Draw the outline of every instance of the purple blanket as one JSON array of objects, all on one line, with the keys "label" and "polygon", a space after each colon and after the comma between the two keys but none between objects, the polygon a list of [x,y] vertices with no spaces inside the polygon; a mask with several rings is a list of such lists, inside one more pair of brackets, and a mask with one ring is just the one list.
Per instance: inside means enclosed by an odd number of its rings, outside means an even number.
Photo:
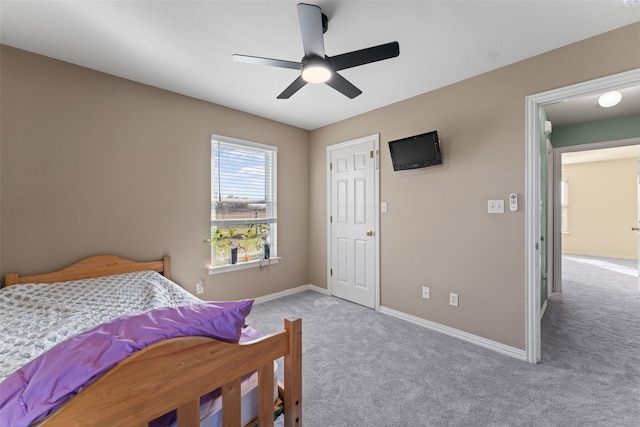
[{"label": "purple blanket", "polygon": [[229,342],[239,342],[245,319],[251,310],[253,299],[234,302],[208,302],[185,306],[154,309],[146,312],[125,315],[81,333],[55,346],[24,366],[0,383],[0,425],[17,427],[26,426],[44,417],[53,409],[57,408],[95,379],[132,353],[161,340],[183,336],[206,336]]}]

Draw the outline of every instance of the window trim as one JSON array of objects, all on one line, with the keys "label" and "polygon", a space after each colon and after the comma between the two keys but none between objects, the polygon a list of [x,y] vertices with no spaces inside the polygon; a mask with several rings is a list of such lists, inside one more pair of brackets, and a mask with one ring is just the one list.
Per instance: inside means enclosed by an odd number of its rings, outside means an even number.
[{"label": "window trim", "polygon": [[[277,254],[277,225],[278,221],[277,210],[277,160],[278,146],[264,144],[216,134],[212,134],[210,144],[209,173],[211,186],[209,192],[211,196],[214,178],[212,176],[213,144],[217,142],[227,144],[235,145],[249,149],[253,149],[271,152],[273,153],[273,161],[265,166],[272,166],[272,170],[265,169],[265,184],[272,180],[271,187],[271,202],[273,206],[273,215],[267,218],[257,219],[230,219],[224,221],[225,226],[244,226],[249,223],[266,224],[273,225],[270,237],[271,255],[268,260],[255,259],[248,261],[244,261],[233,264],[215,264],[215,245],[211,245],[210,258],[209,275],[217,274],[226,272],[258,267],[262,268],[271,264],[277,264],[281,258]],[[209,224],[210,230],[214,225],[215,220],[210,218]],[[212,199],[210,203],[210,209],[213,210]]]},{"label": "window trim", "polygon": [[271,265],[280,263],[281,257],[272,257],[267,260],[253,260],[245,262],[241,262],[236,264],[232,264],[216,265],[218,266],[211,265],[208,270],[209,276],[234,271],[247,269],[254,268],[267,268]]}]

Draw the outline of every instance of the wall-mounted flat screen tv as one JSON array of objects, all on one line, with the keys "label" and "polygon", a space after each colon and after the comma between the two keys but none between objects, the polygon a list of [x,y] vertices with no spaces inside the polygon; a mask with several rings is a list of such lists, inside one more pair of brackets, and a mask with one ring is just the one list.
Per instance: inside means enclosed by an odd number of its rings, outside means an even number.
[{"label": "wall-mounted flat screen tv", "polygon": [[432,131],[426,133],[388,142],[394,171],[422,168],[435,165],[442,164],[442,158],[437,131]]}]

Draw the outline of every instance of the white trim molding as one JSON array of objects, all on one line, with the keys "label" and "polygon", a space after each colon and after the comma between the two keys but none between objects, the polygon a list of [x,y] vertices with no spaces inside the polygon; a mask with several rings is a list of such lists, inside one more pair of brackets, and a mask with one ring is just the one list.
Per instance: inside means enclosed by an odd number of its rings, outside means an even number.
[{"label": "white trim molding", "polygon": [[254,299],[254,304],[258,304],[273,300],[287,296],[310,290],[327,295],[330,293],[325,289],[315,285],[308,284],[306,285],[301,285],[297,287],[259,297]]},{"label": "white trim molding", "polygon": [[211,275],[219,274],[234,271],[252,268],[260,268],[267,269],[271,265],[278,264],[281,258],[282,257],[273,257],[267,260],[255,260],[233,264],[229,264],[216,266],[210,266],[208,270],[208,274]]},{"label": "white trim molding", "polygon": [[[524,350],[513,347],[475,335],[453,328],[430,321],[398,311],[387,307],[381,306],[378,311],[383,314],[388,315],[437,332],[474,344],[526,362],[526,355]],[[254,299],[254,304],[258,304],[306,291],[311,290],[329,296],[330,296],[329,290],[315,285],[308,284],[293,288],[260,297]]]},{"label": "white trim molding", "polygon": [[548,305],[546,300],[545,300],[542,307],[540,311],[540,319],[542,319],[546,310]]},{"label": "white trim molding", "polygon": [[387,307],[381,306],[379,312],[389,315],[428,329],[462,340],[499,353],[508,356],[524,361],[527,361],[525,350],[520,349],[491,340],[453,328],[398,311]]}]

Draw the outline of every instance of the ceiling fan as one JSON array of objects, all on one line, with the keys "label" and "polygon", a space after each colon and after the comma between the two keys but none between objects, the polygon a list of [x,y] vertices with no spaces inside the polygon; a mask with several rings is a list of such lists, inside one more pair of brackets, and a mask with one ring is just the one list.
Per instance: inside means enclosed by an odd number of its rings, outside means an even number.
[{"label": "ceiling fan", "polygon": [[303,45],[304,56],[300,62],[234,54],[233,57],[234,61],[247,63],[299,70],[302,74],[288,86],[283,92],[278,95],[277,99],[287,99],[308,83],[325,83],[346,96],[352,99],[363,92],[336,72],[346,69],[399,56],[399,42],[392,42],[331,57],[325,55],[323,33],[328,29],[328,19],[318,6],[309,4],[299,3],[297,7]]}]

